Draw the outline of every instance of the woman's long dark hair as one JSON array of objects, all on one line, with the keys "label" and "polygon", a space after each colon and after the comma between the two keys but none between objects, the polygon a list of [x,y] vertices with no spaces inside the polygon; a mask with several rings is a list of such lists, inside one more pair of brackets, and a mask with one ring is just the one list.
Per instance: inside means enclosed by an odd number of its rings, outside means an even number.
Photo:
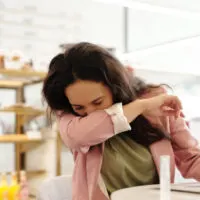
[{"label": "woman's long dark hair", "polygon": [[[75,114],[64,92],[66,88],[77,80],[89,80],[103,83],[111,89],[114,103],[122,102],[123,105],[131,102],[136,99],[146,91],[153,86],[148,85],[143,81],[129,73],[120,62],[120,61],[103,48],[90,43],[83,42],[74,45],[70,48],[66,50],[64,54],[60,54],[54,57],[50,63],[49,70],[43,86],[43,95],[49,107],[53,111],[62,111],[66,113],[71,113]],[[158,128],[153,126],[144,116],[140,115],[131,123],[132,130],[131,131],[130,137],[141,144],[147,146],[165,137],[165,133]]]}]

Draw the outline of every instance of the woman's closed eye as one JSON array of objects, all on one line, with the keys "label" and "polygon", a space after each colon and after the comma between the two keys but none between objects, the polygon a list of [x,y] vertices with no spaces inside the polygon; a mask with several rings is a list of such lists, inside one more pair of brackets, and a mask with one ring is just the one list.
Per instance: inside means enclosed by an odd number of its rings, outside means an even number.
[{"label": "woman's closed eye", "polygon": [[91,102],[93,105],[97,105],[97,106],[102,104],[103,102],[103,97],[98,97],[100,98],[97,98]]},{"label": "woman's closed eye", "polygon": [[85,108],[82,106],[74,106],[74,110],[81,110]]},{"label": "woman's closed eye", "polygon": [[98,102],[93,102],[94,105],[101,105],[102,103],[102,101],[96,101]]}]

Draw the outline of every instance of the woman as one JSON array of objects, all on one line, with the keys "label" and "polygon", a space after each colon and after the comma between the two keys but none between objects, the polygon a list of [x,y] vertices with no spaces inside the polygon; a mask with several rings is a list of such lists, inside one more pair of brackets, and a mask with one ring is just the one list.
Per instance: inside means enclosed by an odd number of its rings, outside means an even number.
[{"label": "woman", "polygon": [[163,87],[159,86],[148,85],[128,72],[118,60],[101,47],[88,43],[80,43],[73,46],[63,54],[60,54],[53,58],[49,67],[49,71],[43,86],[43,94],[50,108],[57,116],[58,124],[62,140],[71,150],[74,156],[75,165],[73,176],[73,200],[106,200],[112,192],[127,187],[159,183],[159,157],[166,154],[171,156],[171,182],[174,182],[174,175],[175,163],[184,177],[200,180],[200,154],[197,141],[191,136],[183,118],[181,116],[181,104],[177,96],[167,95]]}]

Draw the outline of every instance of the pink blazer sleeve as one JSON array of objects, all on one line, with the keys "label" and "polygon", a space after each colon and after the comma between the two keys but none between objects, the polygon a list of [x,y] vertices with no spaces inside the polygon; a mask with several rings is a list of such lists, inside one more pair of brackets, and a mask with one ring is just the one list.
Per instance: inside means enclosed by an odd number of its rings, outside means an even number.
[{"label": "pink blazer sleeve", "polygon": [[[198,142],[195,138],[193,138],[187,125],[183,117],[183,113],[181,113],[181,117],[176,120],[172,117],[166,118],[167,117],[156,119],[157,120],[150,119],[150,121],[154,123],[165,127],[165,129],[169,131],[172,139],[172,144],[175,156],[176,165],[182,174],[185,178],[192,178],[197,180],[200,181],[200,150]],[[167,93],[166,89],[162,87],[160,87],[160,88],[152,90],[151,92],[147,93],[142,96],[143,98],[147,98],[158,95],[163,93]]]},{"label": "pink blazer sleeve", "polygon": [[175,120],[174,118],[170,118],[170,129],[175,157],[176,164],[178,168],[182,174],[185,178],[192,178],[197,180],[200,181],[200,150],[198,142],[195,138],[193,138],[187,125],[185,121],[181,116],[179,119]]},{"label": "pink blazer sleeve", "polygon": [[124,117],[121,104],[116,104],[108,109],[94,112],[89,115],[85,117],[78,117],[71,114],[65,114],[58,117],[58,125],[62,140],[71,150],[81,151],[85,153],[89,150],[89,147],[103,142],[112,137],[116,134],[130,129],[130,127],[125,117]]}]

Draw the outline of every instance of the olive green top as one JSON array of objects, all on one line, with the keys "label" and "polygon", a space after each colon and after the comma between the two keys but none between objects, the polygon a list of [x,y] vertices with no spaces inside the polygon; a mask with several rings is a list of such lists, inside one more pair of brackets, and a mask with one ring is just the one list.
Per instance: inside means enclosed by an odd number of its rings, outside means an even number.
[{"label": "olive green top", "polygon": [[105,142],[105,147],[102,166],[101,173],[106,186],[107,190],[109,194],[117,190],[124,188],[136,186],[143,185],[155,184],[159,182],[157,172],[149,149],[140,144],[136,143],[133,139],[130,138],[130,133],[122,133],[113,137]]}]

